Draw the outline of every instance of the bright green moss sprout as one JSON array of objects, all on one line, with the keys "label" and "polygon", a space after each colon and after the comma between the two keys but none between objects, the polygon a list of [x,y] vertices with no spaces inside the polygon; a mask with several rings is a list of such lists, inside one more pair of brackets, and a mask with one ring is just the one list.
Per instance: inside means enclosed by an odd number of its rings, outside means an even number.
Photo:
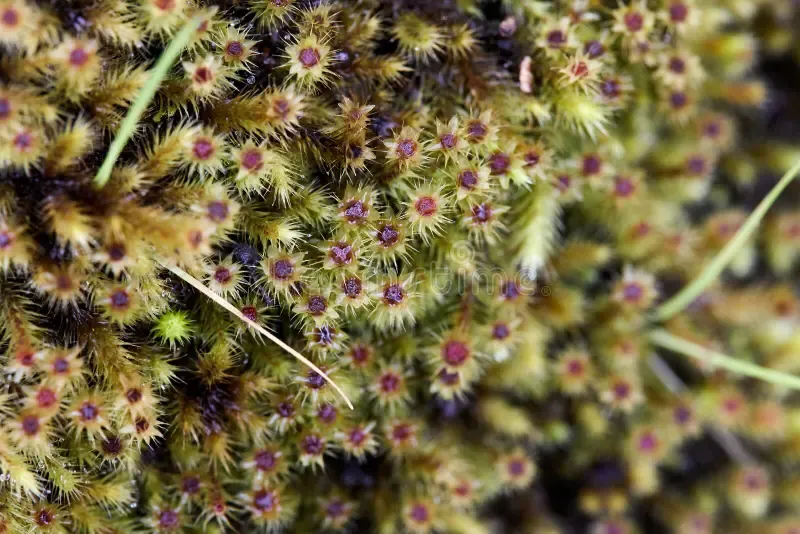
[{"label": "bright green moss sprout", "polygon": [[195,331],[196,327],[186,311],[168,311],[157,318],[153,327],[153,334],[161,341],[168,344],[172,348],[182,344],[191,338]]}]

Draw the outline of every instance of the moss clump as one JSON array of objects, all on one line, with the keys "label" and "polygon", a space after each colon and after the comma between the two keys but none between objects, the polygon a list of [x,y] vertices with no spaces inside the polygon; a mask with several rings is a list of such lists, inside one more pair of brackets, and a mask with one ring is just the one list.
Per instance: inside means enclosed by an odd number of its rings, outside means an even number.
[{"label": "moss clump", "polygon": [[[654,357],[652,311],[673,288],[696,277],[742,226],[763,169],[784,170],[799,154],[791,145],[753,140],[769,84],[757,76],[759,50],[787,58],[795,46],[796,7],[789,1],[658,0],[649,2],[477,1],[142,0],[78,2],[0,0],[0,364],[0,532],[375,532],[379,533],[588,532],[795,532],[798,507],[799,412],[796,393],[711,368],[706,362]],[[798,304],[793,283],[800,244],[798,214],[789,208],[769,219],[759,240],[742,248],[719,283],[662,326],[673,336],[781,371],[797,372]],[[94,181],[131,105],[147,86],[156,58],[189,22],[198,26],[140,119],[133,139]],[[309,368],[272,342],[272,334],[316,365]],[[328,379],[354,403],[349,411]],[[714,453],[718,441],[734,459]]]}]

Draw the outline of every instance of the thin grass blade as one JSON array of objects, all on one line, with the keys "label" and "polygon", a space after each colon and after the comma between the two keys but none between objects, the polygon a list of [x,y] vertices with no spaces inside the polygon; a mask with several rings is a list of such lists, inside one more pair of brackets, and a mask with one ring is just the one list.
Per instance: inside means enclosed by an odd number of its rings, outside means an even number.
[{"label": "thin grass blade", "polygon": [[796,176],[800,171],[800,161],[798,161],[779,181],[750,215],[735,235],[717,255],[701,274],[674,296],[656,308],[653,315],[654,319],[659,322],[669,319],[683,310],[709,286],[710,286],[747,242],[777,198]]},{"label": "thin grass blade", "polygon": [[794,389],[800,389],[800,377],[759,366],[755,364],[737,359],[719,352],[711,350],[673,335],[663,329],[656,329],[649,334],[649,338],[655,345],[665,348],[682,355],[697,359],[714,366],[726,369],[734,373],[759,379],[778,385]]},{"label": "thin grass blade", "polygon": [[114,166],[123,149],[134,132],[138,123],[155,95],[161,83],[182,51],[189,43],[203,21],[207,19],[207,15],[202,16],[198,15],[187,22],[162,53],[150,73],[146,83],[125,116],[100,168],[94,179],[94,183],[97,188],[103,188],[109,180]]}]

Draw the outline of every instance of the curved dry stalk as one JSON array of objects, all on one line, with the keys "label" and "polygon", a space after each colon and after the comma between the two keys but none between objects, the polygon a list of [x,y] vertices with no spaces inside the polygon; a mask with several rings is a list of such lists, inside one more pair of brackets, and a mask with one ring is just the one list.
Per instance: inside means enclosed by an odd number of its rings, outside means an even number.
[{"label": "curved dry stalk", "polygon": [[249,319],[238,309],[225,299],[212,291],[184,270],[163,260],[158,260],[161,265],[192,286],[214,302],[224,308],[261,334],[266,337],[296,358],[299,361],[323,377],[341,396],[345,401],[350,409],[354,409],[353,405],[342,389],[325,373],[312,362],[273,334],[257,323]]}]

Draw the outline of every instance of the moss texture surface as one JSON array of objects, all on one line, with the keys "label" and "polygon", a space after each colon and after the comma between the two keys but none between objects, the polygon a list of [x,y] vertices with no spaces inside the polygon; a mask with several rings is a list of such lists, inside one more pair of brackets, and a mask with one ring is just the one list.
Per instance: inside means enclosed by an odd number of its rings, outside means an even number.
[{"label": "moss texture surface", "polygon": [[[789,0],[657,0],[624,2],[592,0],[340,0],[0,0],[0,533],[339,532],[390,534],[648,534],[798,534],[800,523],[800,396],[787,388],[718,369],[702,356],[690,360],[652,344],[665,334],[785,374],[800,371],[800,304],[796,295],[800,218],[793,187],[719,277],[685,309],[653,319],[656,307],[705,270],[779,176],[798,160],[798,4]],[[188,26],[189,38],[124,143],[124,118],[152,78],[159,56]],[[269,336],[309,358],[314,371]]]}]

